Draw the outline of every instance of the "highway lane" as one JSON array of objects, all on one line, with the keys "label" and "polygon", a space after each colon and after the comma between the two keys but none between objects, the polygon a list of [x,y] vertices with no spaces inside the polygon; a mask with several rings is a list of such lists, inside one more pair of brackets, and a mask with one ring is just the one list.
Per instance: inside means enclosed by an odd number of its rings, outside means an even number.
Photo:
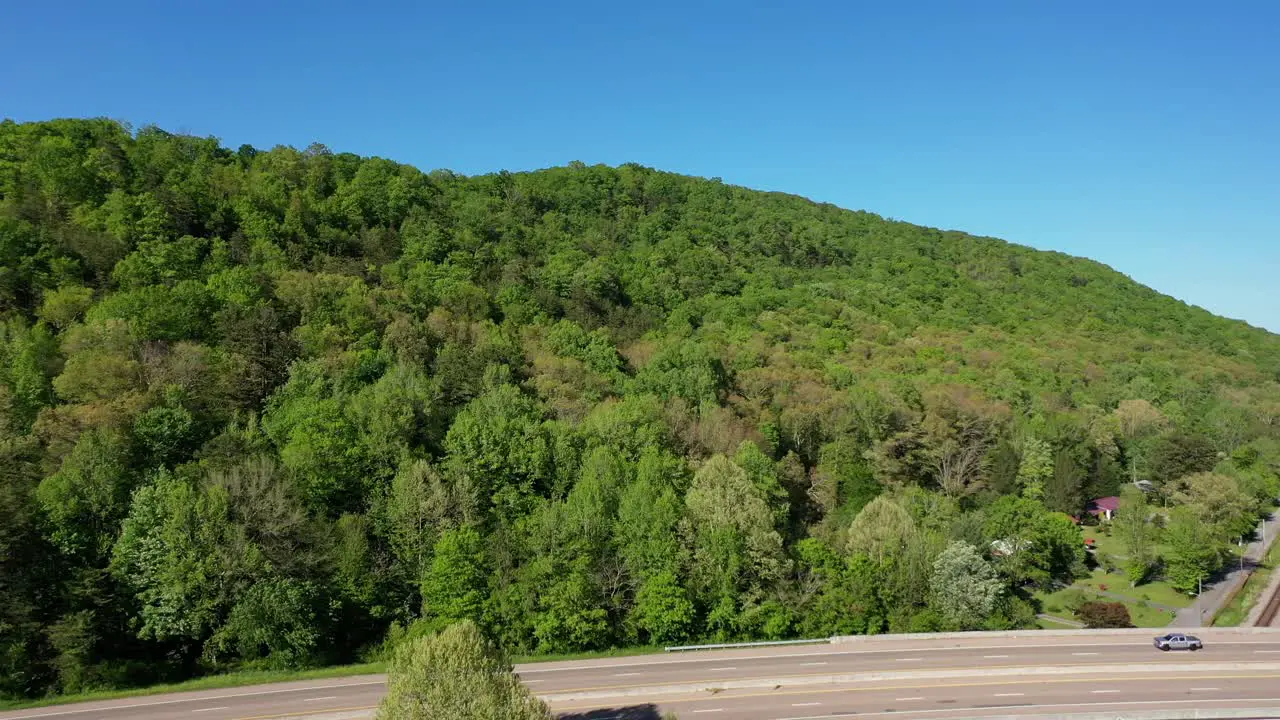
[{"label": "highway lane", "polygon": [[615,718],[619,720],[658,720],[662,713],[675,712],[680,719],[721,717],[745,720],[808,720],[820,718],[896,716],[941,718],[992,717],[1014,713],[1020,715],[1184,709],[1280,707],[1280,674],[1205,676],[1192,673],[1172,673],[1167,677],[1134,676],[1088,677],[1062,676],[1033,680],[938,682],[921,682],[857,687],[851,686],[789,691],[724,692],[713,697],[687,698],[652,698],[642,702],[582,705],[560,704],[555,707],[563,720]]},{"label": "highway lane", "polygon": [[[755,678],[785,678],[798,675],[935,670],[984,668],[1001,669],[1047,666],[1084,666],[1136,662],[1173,664],[1187,660],[1188,652],[1161,653],[1153,648],[1149,639],[1128,639],[1126,643],[1104,642],[985,644],[959,647],[854,649],[836,645],[768,652],[670,656],[518,667],[521,678],[540,694],[604,687],[614,688],[674,683],[704,683]],[[1260,640],[1211,642],[1195,656],[1200,661],[1280,662],[1280,637],[1270,641]]]},{"label": "highway lane", "polygon": [[[1150,672],[1124,675],[1145,686],[1159,682],[1158,674],[1174,674],[1185,679],[1187,663],[1208,668],[1230,664],[1243,667],[1271,665],[1273,676],[1263,683],[1280,697],[1280,633],[1245,634],[1204,629],[1206,649],[1198,653],[1162,653],[1151,646],[1152,633],[1076,633],[1065,636],[1029,633],[1021,637],[975,635],[958,638],[864,638],[838,644],[711,651],[521,665],[516,671],[536,694],[555,699],[554,708],[567,711],[627,705],[643,709],[645,702],[660,701],[686,717],[712,715],[715,708],[698,707],[707,693],[686,688],[674,696],[648,690],[681,685],[717,687],[724,683],[753,684],[757,687],[727,690],[714,696],[743,703],[730,717],[778,717],[788,707],[818,707],[845,692],[865,692],[871,686],[963,686],[964,676],[989,676],[984,681],[1010,684],[1031,678],[1031,691],[1020,691],[1042,703],[1053,685],[1047,669],[1062,677],[1074,672],[1097,682],[1119,683],[1120,674],[1084,676],[1092,669],[1145,665]],[[24,718],[172,720],[176,718],[231,720],[342,711],[359,713],[375,706],[384,691],[382,676],[367,676],[160,696],[0,713],[0,720]],[[875,680],[833,685],[831,676],[878,674]],[[777,695],[766,704],[760,688],[771,690],[774,683],[783,686]],[[910,693],[896,697],[932,697],[926,693]],[[919,673],[932,673],[929,679],[909,679]]]},{"label": "highway lane", "polygon": [[183,693],[37,708],[0,714],[4,720],[16,718],[46,718],[53,720],[170,720],[177,718],[206,720],[336,712],[342,710],[367,710],[375,707],[385,693],[384,675],[372,675],[329,680],[253,686],[223,690]]}]

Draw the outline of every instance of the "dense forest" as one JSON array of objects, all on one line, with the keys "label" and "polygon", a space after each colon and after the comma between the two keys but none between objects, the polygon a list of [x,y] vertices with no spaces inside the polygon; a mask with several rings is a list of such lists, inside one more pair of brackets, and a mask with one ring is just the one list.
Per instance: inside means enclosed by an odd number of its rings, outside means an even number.
[{"label": "dense forest", "polygon": [[1123,495],[1130,520],[1120,530],[1137,549],[1125,567],[1136,582],[1157,575],[1186,590],[1214,571],[1280,486],[1280,337],[1172,300],[1091,261],[632,165],[568,167],[467,177],[312,147],[261,150],[97,119],[0,124],[0,698],[157,682],[247,666],[294,667],[385,656],[398,642],[468,619],[506,652],[530,654],[707,640],[1033,626],[1033,589],[1071,581],[1087,562],[1077,518],[1090,497]]}]

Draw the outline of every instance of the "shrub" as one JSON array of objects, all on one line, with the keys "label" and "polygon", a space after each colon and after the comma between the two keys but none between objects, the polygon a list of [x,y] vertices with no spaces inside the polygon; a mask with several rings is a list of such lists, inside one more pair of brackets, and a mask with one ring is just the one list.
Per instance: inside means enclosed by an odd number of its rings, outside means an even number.
[{"label": "shrub", "polygon": [[1133,627],[1127,607],[1123,603],[1094,601],[1085,603],[1078,608],[1075,615],[1086,624],[1086,628],[1126,628]]},{"label": "shrub", "polygon": [[1113,572],[1116,568],[1117,564],[1113,556],[1108,553],[1102,552],[1097,552],[1095,555],[1095,559],[1098,565],[1107,573]]},{"label": "shrub", "polygon": [[473,718],[477,720],[549,720],[552,716],[545,704],[530,693],[513,674],[506,658],[486,641],[471,621],[464,621],[447,628],[438,634],[403,642],[396,651],[388,675],[388,691],[381,703],[376,717],[380,720],[425,720],[437,718]]}]

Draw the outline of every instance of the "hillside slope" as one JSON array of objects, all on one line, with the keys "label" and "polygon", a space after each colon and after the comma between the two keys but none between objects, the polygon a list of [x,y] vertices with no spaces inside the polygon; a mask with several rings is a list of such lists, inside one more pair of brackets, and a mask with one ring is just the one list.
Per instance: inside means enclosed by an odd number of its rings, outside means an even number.
[{"label": "hillside slope", "polygon": [[[565,651],[678,640],[1027,625],[1034,617],[1028,590],[1080,572],[1080,532],[1070,521],[1089,497],[1117,494],[1128,480],[1149,479],[1176,509],[1167,533],[1186,528],[1206,553],[1141,558],[1141,573],[1193,581],[1218,565],[1224,547],[1277,491],[1280,337],[1180,303],[1091,261],[630,165],[465,177],[312,148],[259,150],[94,119],[0,125],[0,629],[0,694],[25,695],[170,679],[249,663],[299,665],[338,661],[461,618],[473,618],[512,651]],[[992,541],[1031,537],[1035,549],[993,558]]]}]

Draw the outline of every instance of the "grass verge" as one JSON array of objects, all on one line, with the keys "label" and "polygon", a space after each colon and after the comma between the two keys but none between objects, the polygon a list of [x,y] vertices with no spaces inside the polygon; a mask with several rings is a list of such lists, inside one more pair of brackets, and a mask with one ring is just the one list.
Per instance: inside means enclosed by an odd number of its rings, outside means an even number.
[{"label": "grass verge", "polygon": [[248,670],[204,677],[177,683],[126,689],[95,691],[71,695],[63,695],[24,701],[10,701],[0,700],[0,711],[22,709],[45,706],[182,692],[187,692],[231,688],[260,684],[307,680],[380,673],[385,671],[386,663],[366,663],[296,671]]}]

